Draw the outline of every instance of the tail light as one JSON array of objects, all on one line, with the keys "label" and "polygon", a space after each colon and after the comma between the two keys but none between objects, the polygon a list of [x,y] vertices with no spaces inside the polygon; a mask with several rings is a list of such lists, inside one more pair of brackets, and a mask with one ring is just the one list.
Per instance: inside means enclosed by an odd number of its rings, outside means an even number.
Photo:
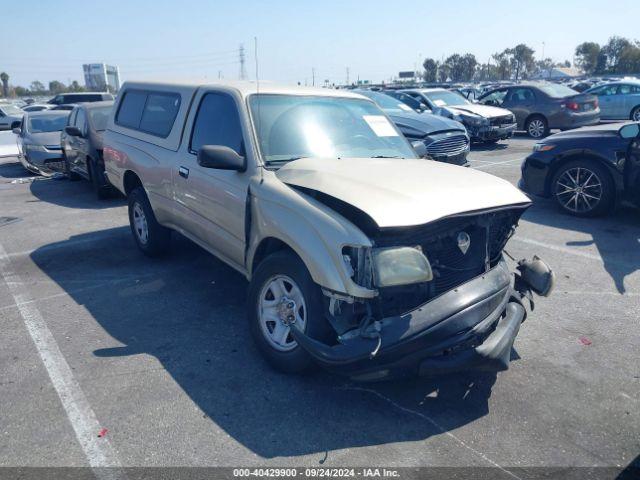
[{"label": "tail light", "polygon": [[561,104],[564,108],[574,111],[578,111],[579,109],[579,105],[577,102],[573,101],[568,101]]}]

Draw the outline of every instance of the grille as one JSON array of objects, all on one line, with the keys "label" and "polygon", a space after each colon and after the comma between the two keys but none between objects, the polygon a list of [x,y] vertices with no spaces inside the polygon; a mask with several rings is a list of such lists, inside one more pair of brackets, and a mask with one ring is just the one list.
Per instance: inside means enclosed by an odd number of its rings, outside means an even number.
[{"label": "grille", "polygon": [[[524,208],[518,207],[495,212],[446,218],[426,225],[383,232],[374,239],[376,246],[420,246],[430,262],[434,275],[434,280],[425,284],[420,288],[414,286],[406,292],[400,292],[407,287],[394,287],[394,289],[381,289],[382,307],[386,316],[408,311],[466,282],[483,273],[486,269],[486,260],[488,255],[490,268],[495,266],[500,259],[500,255],[514,228]],[[468,251],[464,254],[458,246],[458,235],[463,231],[471,237]]]},{"label": "grille", "polygon": [[508,125],[514,123],[514,119],[513,115],[504,115],[497,117],[491,118],[491,125],[497,126],[504,125]]},{"label": "grille", "polygon": [[456,135],[454,136],[446,137],[442,139],[436,140],[427,146],[427,151],[428,155],[433,157],[458,155],[467,150],[469,144],[468,139],[465,135]]}]

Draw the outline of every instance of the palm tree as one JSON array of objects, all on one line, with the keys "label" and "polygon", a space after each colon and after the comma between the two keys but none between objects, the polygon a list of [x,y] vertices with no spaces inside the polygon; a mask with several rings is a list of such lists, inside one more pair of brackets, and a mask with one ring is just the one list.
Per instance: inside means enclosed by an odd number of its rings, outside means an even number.
[{"label": "palm tree", "polygon": [[2,83],[3,95],[4,97],[8,97],[8,93],[9,87],[8,83],[9,79],[9,75],[5,72],[1,72],[3,73],[0,73],[0,80]]}]

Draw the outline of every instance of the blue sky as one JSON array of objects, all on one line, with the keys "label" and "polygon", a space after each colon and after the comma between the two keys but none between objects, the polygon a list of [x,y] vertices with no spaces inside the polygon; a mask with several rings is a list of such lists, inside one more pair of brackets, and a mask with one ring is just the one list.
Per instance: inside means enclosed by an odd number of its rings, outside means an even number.
[{"label": "blue sky", "polygon": [[81,63],[105,62],[119,65],[123,79],[144,78],[196,77],[213,81],[220,75],[227,79],[237,79],[239,74],[238,50],[240,43],[245,45],[247,73],[252,79],[255,75],[254,37],[258,37],[259,78],[286,83],[311,82],[314,68],[316,81],[345,82],[347,66],[352,80],[359,78],[375,81],[389,78],[401,70],[410,70],[424,57],[442,58],[454,53],[471,52],[483,63],[492,53],[521,42],[528,43],[540,56],[545,41],[545,55],[559,61],[572,58],[575,46],[582,41],[605,42],[612,35],[639,38],[640,2],[621,0],[613,2],[593,1],[539,0],[535,2],[501,1],[482,2],[459,0],[455,2],[431,1],[307,1],[303,0],[225,1],[204,0],[104,1],[38,0],[31,2],[3,1],[0,33],[0,69],[10,74],[12,85],[27,85],[33,80],[48,81],[57,79],[65,83],[74,79],[83,83]]}]

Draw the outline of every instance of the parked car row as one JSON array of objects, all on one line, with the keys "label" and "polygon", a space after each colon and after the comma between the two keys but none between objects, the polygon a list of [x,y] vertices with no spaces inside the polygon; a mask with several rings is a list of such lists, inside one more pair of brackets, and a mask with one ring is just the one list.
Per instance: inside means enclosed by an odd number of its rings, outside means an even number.
[{"label": "parked car row", "polygon": [[[480,116],[493,106],[448,102],[450,91],[429,89],[418,96],[405,92],[344,91],[277,87],[248,84],[214,85],[126,82],[115,102],[80,103],[70,112],[26,112],[19,131],[27,163],[48,166],[40,148],[26,147],[37,143],[52,151],[55,136],[67,176],[88,178],[101,198],[114,189],[127,197],[130,228],[137,247],[151,258],[169,252],[173,230],[182,234],[245,275],[249,281],[249,332],[267,361],[284,372],[302,372],[315,363],[360,381],[371,381],[406,375],[427,375],[476,368],[500,370],[508,367],[511,346],[526,315],[524,300],[533,292],[547,296],[553,287],[553,273],[542,260],[520,261],[516,272],[510,272],[501,253],[531,200],[508,182],[486,173],[447,163],[464,164],[471,140],[464,125],[447,114]],[[556,134],[538,142],[522,167],[521,189],[533,195],[553,197],[564,210],[574,215],[591,216],[604,213],[623,200],[640,203],[640,123],[594,127]],[[572,95],[579,115],[592,116],[594,97]],[[427,109],[411,107],[404,100],[425,104]],[[506,99],[517,93],[516,87],[507,87]],[[549,95],[554,106],[565,103]],[[511,114],[511,124],[519,123],[518,115]]]}]

